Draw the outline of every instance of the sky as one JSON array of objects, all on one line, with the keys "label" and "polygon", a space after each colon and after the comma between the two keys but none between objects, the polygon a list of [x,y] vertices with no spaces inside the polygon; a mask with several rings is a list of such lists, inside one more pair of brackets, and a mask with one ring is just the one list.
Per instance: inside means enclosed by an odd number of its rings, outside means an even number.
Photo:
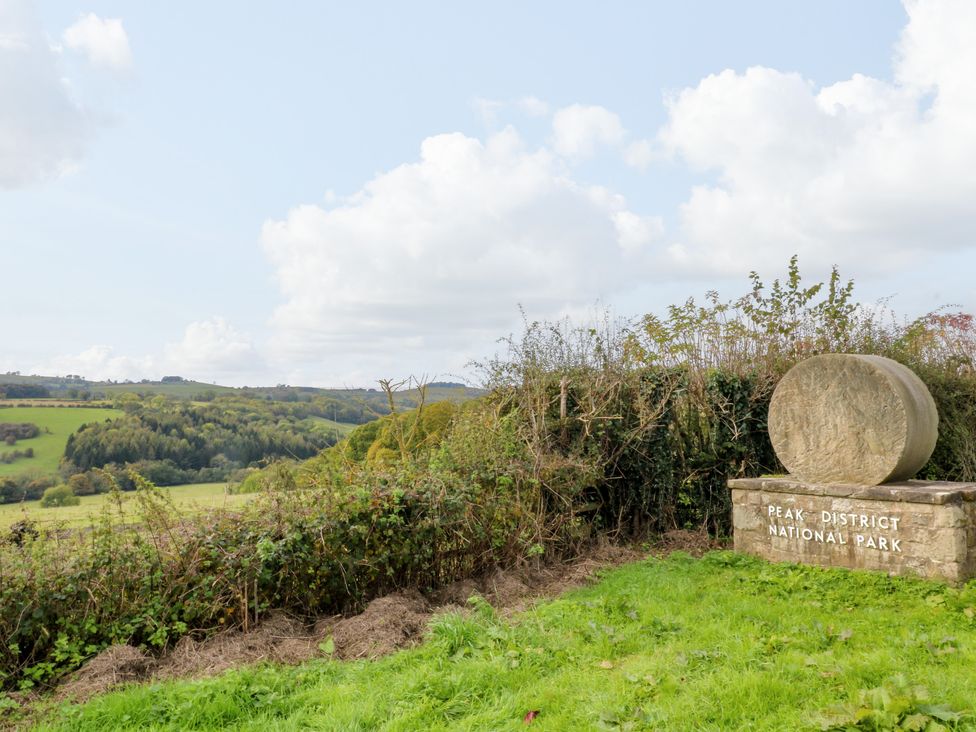
[{"label": "sky", "polygon": [[570,317],[581,323],[603,308],[633,318],[714,289],[730,299],[749,290],[748,272],[780,277],[794,253],[807,280],[823,279],[836,264],[866,304],[882,299],[907,318],[941,307],[976,311],[976,3],[966,0],[759,1],[406,3],[0,0],[0,305],[4,312],[0,370],[126,380],[173,375],[231,385],[373,386],[379,378],[466,378],[470,361],[489,357],[523,321]]}]

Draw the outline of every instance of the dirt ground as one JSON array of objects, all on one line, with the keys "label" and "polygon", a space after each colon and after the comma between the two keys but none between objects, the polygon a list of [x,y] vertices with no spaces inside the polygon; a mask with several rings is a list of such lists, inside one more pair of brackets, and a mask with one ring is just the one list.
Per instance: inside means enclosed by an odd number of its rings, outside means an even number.
[{"label": "dirt ground", "polygon": [[[479,594],[505,616],[520,612],[541,599],[554,597],[591,581],[598,571],[653,555],[665,555],[677,550],[697,555],[722,546],[702,532],[674,531],[662,535],[652,544],[637,548],[602,544],[570,562],[537,568],[498,570],[486,576],[458,581],[427,597],[415,590],[403,590],[371,601],[360,615],[320,617],[312,624],[279,612],[273,613],[248,632],[228,631],[200,641],[187,636],[159,659],[129,645],[110,646],[88,662],[46,697],[46,701],[83,701],[125,683],[212,676],[243,665],[265,662],[296,664],[331,653],[337,658],[347,660],[378,657],[421,642],[432,615],[465,606],[469,597]],[[23,699],[26,707],[38,700]]]}]

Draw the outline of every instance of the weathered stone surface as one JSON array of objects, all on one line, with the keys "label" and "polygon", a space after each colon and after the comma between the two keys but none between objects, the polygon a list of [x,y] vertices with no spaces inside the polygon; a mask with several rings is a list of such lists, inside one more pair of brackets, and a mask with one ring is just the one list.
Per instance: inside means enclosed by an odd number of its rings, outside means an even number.
[{"label": "weathered stone surface", "polygon": [[729,488],[750,491],[763,491],[777,493],[787,493],[898,502],[944,504],[976,501],[976,483],[913,480],[876,486],[867,486],[856,484],[807,482],[791,478],[744,478],[728,480]]},{"label": "weathered stone surface", "polygon": [[735,549],[771,560],[886,571],[891,574],[913,575],[959,583],[976,576],[976,483],[933,483],[916,481],[873,487],[844,484],[817,484],[788,479],[765,478],[731,480]]},{"label": "weathered stone surface", "polygon": [[847,354],[828,354],[810,358],[798,364],[785,375],[774,392],[769,412],[769,433],[776,454],[792,475],[805,481],[875,485],[911,478],[930,457],[938,435],[938,417],[934,402],[923,382],[907,367],[884,357]]}]

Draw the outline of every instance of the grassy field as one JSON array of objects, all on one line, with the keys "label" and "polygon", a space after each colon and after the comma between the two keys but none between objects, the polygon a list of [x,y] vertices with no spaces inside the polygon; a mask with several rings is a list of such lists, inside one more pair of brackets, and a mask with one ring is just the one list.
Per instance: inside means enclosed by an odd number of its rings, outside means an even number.
[{"label": "grassy field", "polygon": [[332,421],[334,420],[318,417],[310,417],[305,421],[312,425],[318,431],[331,435],[337,435],[339,439],[343,438],[359,425]]},{"label": "grassy field", "polygon": [[235,392],[235,388],[201,382],[186,381],[175,383],[164,383],[158,382],[122,384],[105,384],[97,383],[90,386],[93,391],[105,393],[110,398],[125,393],[140,393],[170,396],[176,398],[191,398],[196,395],[211,392],[218,394],[230,394]]},{"label": "grassy field", "polygon": [[468,615],[446,614],[434,621],[425,645],[377,661],[339,662],[325,659],[296,667],[255,667],[239,669],[213,679],[138,686],[58,711],[45,729],[82,730],[524,730],[775,730],[820,729],[923,730],[974,729],[971,709],[976,701],[976,584],[958,591],[932,582],[889,578],[880,574],[770,564],[728,552],[715,552],[700,560],[678,553],[667,559],[650,559],[612,571],[597,585],[574,592],[506,621],[481,602]]},{"label": "grassy field", "polygon": [[[68,527],[76,527],[88,525],[104,511],[107,506],[116,513],[110,493],[80,497],[81,505],[52,508],[42,508],[39,501],[10,504],[0,504],[0,531],[23,519],[29,519],[43,525],[56,523]],[[202,483],[161,488],[181,510],[192,511],[215,507],[243,505],[257,494],[225,495],[225,483]],[[127,510],[134,494],[122,493],[123,511]]]},{"label": "grassy field", "polygon": [[[31,458],[21,458],[9,464],[0,464],[0,477],[31,471],[43,473],[52,473],[56,471],[69,435],[85,422],[102,421],[120,415],[120,411],[103,408],[78,407],[15,407],[0,409],[0,422],[28,422],[36,424],[41,430],[41,434],[35,438],[18,441],[15,446],[0,445],[0,452],[18,450],[22,451],[29,447],[34,449],[35,456]],[[50,432],[45,432],[46,427]]]},{"label": "grassy field", "polygon": [[14,399],[0,399],[0,409],[16,407],[58,407],[81,408],[112,407],[111,403],[107,401],[93,400],[86,401],[75,399],[47,398],[16,398]]}]

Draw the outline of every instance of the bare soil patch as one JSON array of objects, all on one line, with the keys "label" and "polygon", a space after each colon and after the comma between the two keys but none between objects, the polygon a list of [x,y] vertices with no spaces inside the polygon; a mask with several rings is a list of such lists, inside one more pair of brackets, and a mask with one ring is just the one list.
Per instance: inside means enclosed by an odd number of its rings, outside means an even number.
[{"label": "bare soil patch", "polygon": [[[465,606],[469,597],[479,594],[504,615],[520,612],[539,599],[552,597],[591,581],[599,570],[640,559],[647,554],[637,549],[603,544],[578,558],[562,564],[496,571],[484,577],[460,580],[427,597],[414,590],[402,590],[371,601],[362,613],[344,618],[339,616],[321,617],[312,624],[276,611],[248,632],[232,630],[200,640],[187,636],[159,659],[130,646],[112,646],[93,658],[54,691],[53,699],[83,701],[121,684],[153,680],[212,676],[239,666],[262,662],[296,664],[321,656],[329,649],[339,659],[375,658],[418,643],[424,635],[432,615]],[[676,549],[701,553],[714,546],[691,532],[672,532],[660,547],[661,552]]]},{"label": "bare soil patch", "polygon": [[432,610],[426,598],[415,590],[406,590],[373,600],[362,613],[342,620],[332,629],[336,656],[342,659],[376,658],[419,641],[426,629]]},{"label": "bare soil patch", "polygon": [[58,700],[68,698],[85,699],[104,692],[120,684],[143,680],[156,661],[135,647],[124,645],[116,645],[108,647],[89,661],[56,690],[55,695]]},{"label": "bare soil patch", "polygon": [[729,539],[716,539],[703,530],[695,531],[680,529],[676,529],[664,533],[657,537],[651,545],[651,553],[656,556],[665,556],[677,551],[682,551],[696,557],[700,557],[709,551],[730,548]]}]

